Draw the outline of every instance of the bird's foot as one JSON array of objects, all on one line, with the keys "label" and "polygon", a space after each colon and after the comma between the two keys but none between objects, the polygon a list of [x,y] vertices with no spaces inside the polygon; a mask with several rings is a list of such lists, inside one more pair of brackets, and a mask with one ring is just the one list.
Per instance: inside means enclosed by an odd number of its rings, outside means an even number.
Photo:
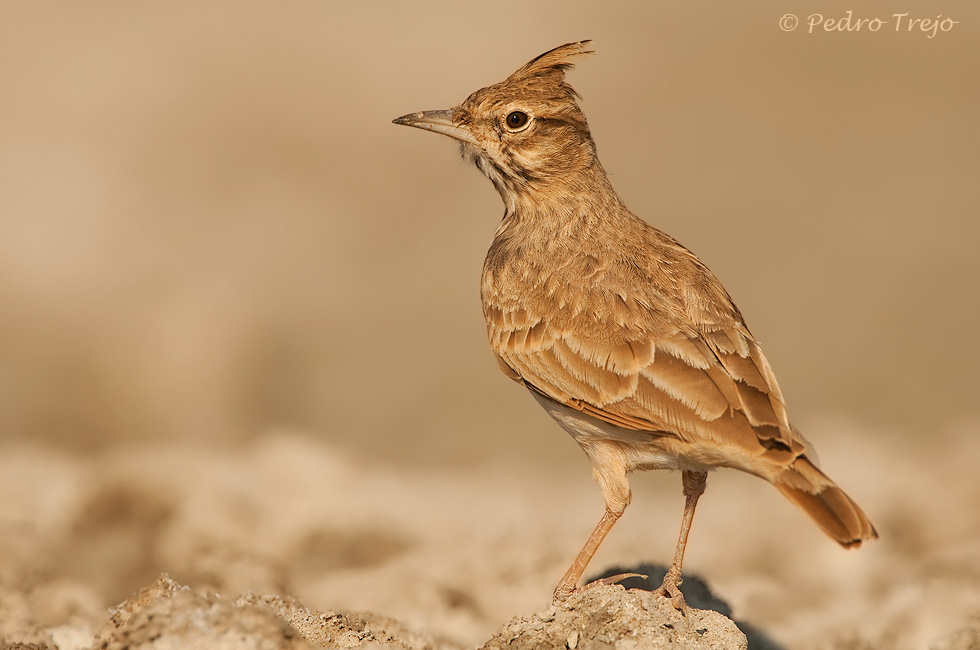
[{"label": "bird's foot", "polygon": [[661,586],[655,593],[664,597],[670,601],[674,608],[686,616],[688,608],[683,595],[679,588],[682,583],[680,571],[675,571],[674,567],[671,567],[666,574],[663,582]]},{"label": "bird's foot", "polygon": [[612,585],[629,578],[638,577],[647,580],[648,576],[636,573],[624,573],[598,579],[580,587],[573,585],[569,585],[559,584],[554,593],[552,604],[556,605],[560,604],[569,598],[572,594],[584,592],[599,585]]}]

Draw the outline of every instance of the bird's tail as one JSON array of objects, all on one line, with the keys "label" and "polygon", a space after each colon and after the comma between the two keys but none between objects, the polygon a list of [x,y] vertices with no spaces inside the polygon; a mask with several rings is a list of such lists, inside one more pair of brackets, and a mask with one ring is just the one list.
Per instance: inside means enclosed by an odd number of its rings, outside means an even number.
[{"label": "bird's tail", "polygon": [[782,494],[808,514],[824,532],[846,548],[858,547],[864,539],[876,539],[878,534],[871,522],[858,505],[845,494],[839,487],[804,456],[800,456],[775,479],[774,484]]}]

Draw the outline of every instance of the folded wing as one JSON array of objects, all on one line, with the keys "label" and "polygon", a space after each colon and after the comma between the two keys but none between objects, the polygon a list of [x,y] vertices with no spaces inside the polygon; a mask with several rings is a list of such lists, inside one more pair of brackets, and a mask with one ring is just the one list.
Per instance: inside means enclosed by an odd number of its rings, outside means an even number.
[{"label": "folded wing", "polygon": [[522,309],[520,314],[499,308],[486,313],[493,351],[512,376],[547,397],[620,427],[676,437],[687,443],[709,442],[720,447],[722,456],[733,458],[732,464],[751,471],[751,459],[766,457],[786,463],[806,451],[805,440],[790,427],[780,389],[761,349],[743,325],[707,327],[696,333],[653,331],[606,322],[596,329],[603,332],[601,338],[548,322]]}]

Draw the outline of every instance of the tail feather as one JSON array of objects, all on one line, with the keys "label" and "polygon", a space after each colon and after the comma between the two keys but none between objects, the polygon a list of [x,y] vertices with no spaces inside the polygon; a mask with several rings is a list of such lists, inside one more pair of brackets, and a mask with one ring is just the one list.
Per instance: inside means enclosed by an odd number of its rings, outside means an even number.
[{"label": "tail feather", "polygon": [[863,540],[877,538],[878,534],[871,522],[858,505],[845,494],[837,485],[810,462],[805,456],[800,456],[773,482],[780,492],[810,516],[824,532],[843,546],[847,548],[859,546]]}]

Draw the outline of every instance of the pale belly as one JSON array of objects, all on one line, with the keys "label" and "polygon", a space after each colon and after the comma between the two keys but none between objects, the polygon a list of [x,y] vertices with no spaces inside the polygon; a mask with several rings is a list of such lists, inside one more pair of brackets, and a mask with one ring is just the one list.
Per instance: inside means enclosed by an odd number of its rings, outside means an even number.
[{"label": "pale belly", "polygon": [[650,431],[625,429],[589,416],[574,409],[560,404],[532,391],[532,395],[545,410],[579,444],[595,465],[598,452],[614,447],[622,457],[626,471],[662,469],[672,470],[709,471],[716,467],[730,465],[725,458],[706,458],[688,445],[678,445],[676,439],[671,436]]}]

